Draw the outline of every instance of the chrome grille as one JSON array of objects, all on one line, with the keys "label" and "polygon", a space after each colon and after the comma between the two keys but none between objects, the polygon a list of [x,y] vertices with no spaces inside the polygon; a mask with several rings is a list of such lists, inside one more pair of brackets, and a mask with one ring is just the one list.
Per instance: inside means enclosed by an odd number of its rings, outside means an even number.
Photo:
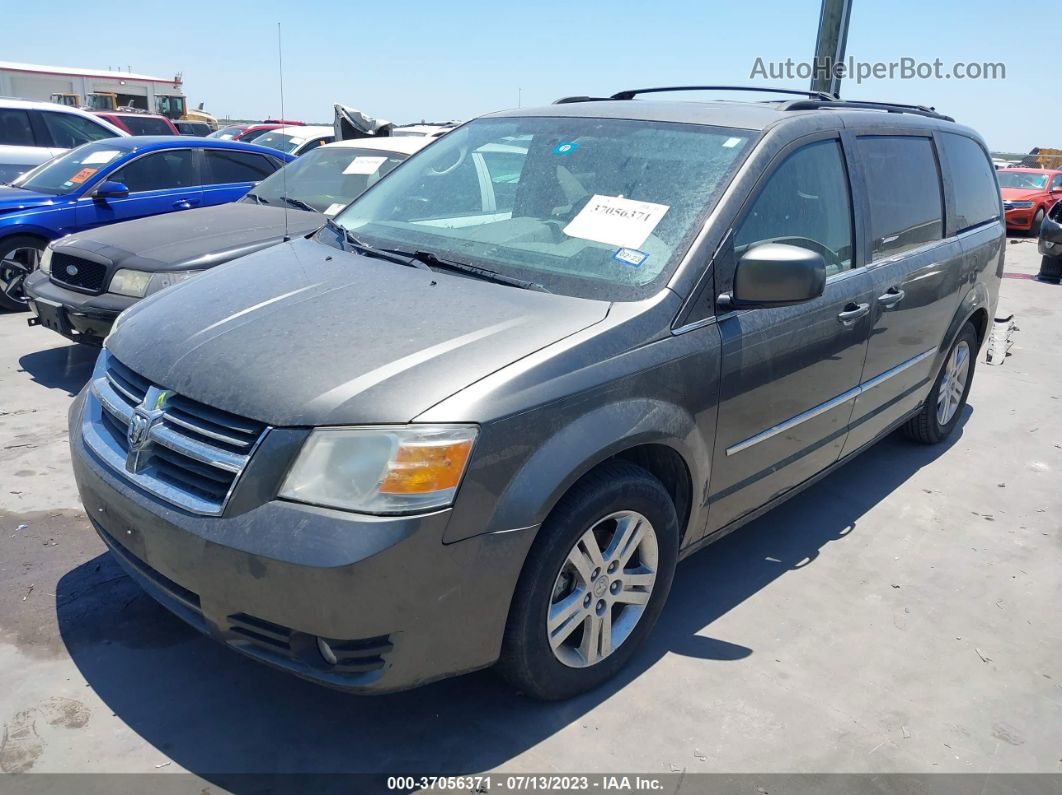
[{"label": "chrome grille", "polygon": [[200,514],[217,515],[222,512],[235,484],[267,429],[265,424],[214,408],[158,387],[130,369],[104,349],[101,375],[93,380],[82,431],[87,446],[118,474],[145,490],[179,507]]}]

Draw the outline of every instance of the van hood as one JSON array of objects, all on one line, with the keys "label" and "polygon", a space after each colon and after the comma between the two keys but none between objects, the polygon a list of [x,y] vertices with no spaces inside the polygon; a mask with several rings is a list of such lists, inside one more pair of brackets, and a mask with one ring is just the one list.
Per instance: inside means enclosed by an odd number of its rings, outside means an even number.
[{"label": "van hood", "polygon": [[313,212],[269,206],[248,202],[237,202],[222,205],[159,215],[105,226],[69,236],[56,245],[66,253],[89,252],[108,258],[115,266],[155,272],[162,271],[209,268],[282,241],[286,230],[290,237],[308,234],[325,224],[325,216]]},{"label": "van hood", "polygon": [[435,273],[338,250],[312,240],[299,239],[249,255],[144,299],[121,316],[105,346],[120,361],[153,382],[203,403],[277,426],[301,426],[407,422],[434,405],[480,379],[536,351],[606,318],[610,303],[541,293],[443,273]]}]

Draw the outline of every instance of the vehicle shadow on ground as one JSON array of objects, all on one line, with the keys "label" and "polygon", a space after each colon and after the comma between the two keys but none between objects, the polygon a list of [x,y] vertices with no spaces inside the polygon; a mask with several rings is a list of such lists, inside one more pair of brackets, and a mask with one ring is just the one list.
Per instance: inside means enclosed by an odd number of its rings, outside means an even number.
[{"label": "vehicle shadow on ground", "polygon": [[654,632],[620,677],[590,694],[562,703],[539,703],[515,693],[488,672],[479,672],[404,693],[366,698],[338,693],[267,668],[198,635],[142,593],[105,554],[65,574],[57,590],[58,625],[67,650],[90,686],[121,720],[177,764],[224,787],[244,792],[261,786],[233,774],[320,773],[454,774],[478,772],[500,766],[572,723],[622,689],[670,653],[706,660],[705,679],[720,676],[718,661],[736,665],[755,651],[711,635],[711,623],[788,572],[813,564],[830,543],[858,535],[860,519],[921,468],[931,463],[958,441],[973,411],[968,406],[949,443],[935,447],[921,446],[893,435],[788,503],[681,563],[668,603]]},{"label": "vehicle shadow on ground", "polygon": [[77,394],[90,378],[100,349],[92,346],[74,344],[61,347],[38,351],[24,355],[19,360],[19,364],[23,371],[30,375],[33,381],[47,388],[64,390],[72,396]]}]

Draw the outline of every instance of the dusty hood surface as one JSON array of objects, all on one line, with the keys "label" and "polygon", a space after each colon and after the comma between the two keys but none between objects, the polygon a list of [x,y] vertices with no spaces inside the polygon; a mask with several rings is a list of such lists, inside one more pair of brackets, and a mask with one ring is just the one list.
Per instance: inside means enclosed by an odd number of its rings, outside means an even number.
[{"label": "dusty hood surface", "polygon": [[1034,199],[1042,195],[1046,192],[1041,189],[1007,188],[1001,188],[1001,196],[1006,201],[1017,201]]},{"label": "dusty hood surface", "polygon": [[307,425],[406,422],[462,388],[531,353],[604,319],[610,304],[524,290],[442,273],[435,273],[347,253],[310,240],[300,239],[255,253],[144,300],[126,313],[106,346],[121,361],[154,382],[202,402],[275,425]]},{"label": "dusty hood surface", "polygon": [[[164,214],[105,226],[70,236],[63,241],[62,248],[73,255],[78,249],[104,256],[117,265],[151,271],[207,268],[253,252],[282,241],[285,227],[285,212],[283,208],[244,202],[237,202],[217,206]],[[314,231],[326,222],[323,215],[290,208],[287,212],[288,233],[294,237]]]}]

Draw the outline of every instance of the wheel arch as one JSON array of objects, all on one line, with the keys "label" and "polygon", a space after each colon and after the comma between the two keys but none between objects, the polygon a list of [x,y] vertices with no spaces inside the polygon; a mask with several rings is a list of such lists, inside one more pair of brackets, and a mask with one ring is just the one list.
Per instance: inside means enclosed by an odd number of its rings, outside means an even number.
[{"label": "wheel arch", "polygon": [[630,461],[644,468],[662,482],[675,503],[682,539],[691,537],[699,519],[696,483],[706,483],[711,450],[699,432],[693,416],[677,405],[653,399],[630,399],[601,406],[579,417],[553,434],[531,455],[498,498],[486,531],[495,532],[521,527],[540,526],[564,495],[582,478],[605,462],[618,459]]}]

